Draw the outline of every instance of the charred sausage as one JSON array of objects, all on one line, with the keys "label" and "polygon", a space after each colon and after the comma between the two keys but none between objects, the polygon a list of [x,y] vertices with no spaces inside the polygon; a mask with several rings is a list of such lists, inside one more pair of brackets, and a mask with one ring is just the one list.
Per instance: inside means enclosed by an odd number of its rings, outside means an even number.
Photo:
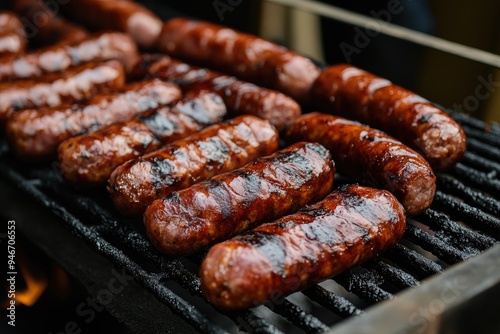
[{"label": "charred sausage", "polygon": [[61,43],[34,51],[21,55],[14,59],[0,59],[0,81],[6,81],[27,78],[31,79],[41,77],[47,74],[57,72],[61,72],[71,67],[77,66],[90,61],[103,61],[113,59],[121,61],[125,66],[129,66],[134,61],[137,54],[137,50],[135,44],[128,35],[116,32],[106,32],[93,35],[75,44],[69,44]]},{"label": "charred sausage", "polygon": [[259,225],[295,211],[306,204],[319,200],[331,191],[335,169],[329,151],[318,143],[296,143],[272,155],[258,159],[239,169],[219,175],[180,191],[173,192],[165,198],[154,201],[147,209],[144,215],[146,231],[153,245],[160,251],[168,255],[175,256],[192,254],[216,243]]},{"label": "charred sausage", "polygon": [[221,96],[230,112],[234,115],[250,114],[268,120],[280,131],[301,114],[301,108],[293,99],[279,92],[263,88],[247,82],[240,81],[235,78],[202,68],[195,67],[178,61],[164,55],[142,55],[131,71],[131,77],[138,79],[149,77],[155,77],[176,83],[185,89],[204,89],[213,90]]},{"label": "charred sausage", "polygon": [[166,196],[173,191],[185,188],[199,181],[224,172],[238,168],[258,157],[270,154],[278,149],[279,141],[277,132],[269,122],[249,115],[238,117],[227,122],[211,126],[186,138],[175,142],[159,150],[146,155],[138,159],[129,161],[115,169],[110,178],[108,186],[108,190],[117,209],[127,215],[140,215],[155,200]]},{"label": "charred sausage", "polygon": [[25,108],[50,107],[59,106],[63,104],[83,102],[99,92],[107,92],[122,87],[125,81],[125,72],[123,66],[117,61],[112,60],[104,63],[89,63],[68,71],[61,75],[52,75],[38,81],[17,81],[14,83],[0,83],[0,124],[2,128],[9,116],[16,111]]},{"label": "charred sausage", "polygon": [[221,122],[226,113],[226,109],[220,97],[212,92],[204,91],[198,91],[193,93],[188,93],[184,99],[169,107],[154,109],[131,120],[111,125],[100,130],[68,139],[59,146],[58,153],[60,170],[64,179],[76,186],[83,187],[97,186],[106,182],[115,168],[127,161],[159,148],[163,145],[194,133],[209,125]]},{"label": "charred sausage", "polygon": [[333,192],[320,202],[306,207],[296,213],[258,227],[248,232],[216,245],[210,249],[200,268],[201,287],[204,294],[217,308],[234,310],[253,307],[275,298],[285,296],[331,277],[379,254],[396,244],[405,231],[406,221],[403,207],[389,192],[355,185],[350,185]]},{"label": "charred sausage", "polygon": [[317,113],[311,113],[299,117],[287,130],[286,135],[289,142],[304,141],[312,141],[320,143],[330,150],[340,172],[355,178],[372,186],[386,189],[392,192],[403,205],[409,215],[414,215],[420,213],[429,207],[433,199],[436,188],[436,178],[431,168],[426,160],[413,150],[395,139],[380,131],[340,117]]},{"label": "charred sausage", "polygon": [[7,137],[15,154],[19,157],[26,160],[46,160],[55,157],[58,145],[65,140],[73,136],[102,128],[111,124],[126,121],[147,110],[171,103],[181,97],[181,91],[177,86],[157,80],[151,80],[142,82],[129,84],[122,90],[117,92],[98,94],[83,105],[65,105],[60,107],[40,109],[26,109],[14,114],[8,121],[6,129]]},{"label": "charred sausage", "polygon": [[237,76],[241,78],[282,92],[301,102],[307,102],[312,84],[320,72],[318,67],[309,59],[285,48],[255,36],[236,31],[230,28],[210,23],[182,18],[174,18],[165,23],[158,41],[159,50],[173,56],[205,66],[212,67],[221,71]]},{"label": "charred sausage", "polygon": [[150,48],[155,44],[162,29],[162,21],[153,13],[141,5],[132,1],[126,0],[71,0],[62,6],[62,9],[65,13],[76,21],[95,30],[100,30],[105,29],[122,31],[130,34],[137,44],[144,48]]},{"label": "charred sausage", "polygon": [[23,20],[25,27],[26,36],[38,46],[45,46],[54,44],[60,42],[69,44],[79,42],[88,36],[88,32],[84,29],[64,19],[57,14],[59,7],[54,1],[50,7],[42,0],[17,0],[13,2],[12,8]]},{"label": "charred sausage", "polygon": [[405,143],[423,155],[436,171],[446,170],[453,166],[462,156],[466,149],[466,137],[461,127],[446,113],[423,98],[408,90],[393,84],[389,81],[349,65],[342,64],[329,67],[323,71],[315,82],[312,91],[313,100],[317,102],[319,106],[337,115],[357,120],[384,131]]}]

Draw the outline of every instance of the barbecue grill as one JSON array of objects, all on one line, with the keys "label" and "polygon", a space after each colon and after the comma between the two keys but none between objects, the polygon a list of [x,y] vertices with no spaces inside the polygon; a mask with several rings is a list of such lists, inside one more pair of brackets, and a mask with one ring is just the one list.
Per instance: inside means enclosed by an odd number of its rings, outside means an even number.
[{"label": "barbecue grill", "polygon": [[[125,218],[116,211],[104,189],[76,190],[64,182],[59,175],[56,164],[32,166],[24,164],[13,156],[4,140],[0,142],[0,183],[3,189],[3,214],[17,220],[19,230],[64,265],[70,272],[95,277],[80,277],[91,291],[96,291],[95,281],[106,276],[88,275],[95,262],[99,262],[100,270],[110,272],[113,267],[125,269],[139,284],[131,283],[137,289],[133,295],[116,298],[113,302],[121,305],[108,305],[112,314],[134,332],[187,332],[222,333],[239,331],[261,333],[315,333],[320,332],[343,333],[428,333],[432,332],[461,333],[475,332],[488,333],[500,332],[498,314],[500,310],[500,205],[500,127],[450,110],[450,114],[462,125],[468,137],[468,149],[462,161],[450,171],[438,175],[438,189],[431,208],[409,221],[404,237],[395,247],[373,260],[287,298],[277,298],[251,310],[236,312],[220,312],[206,302],[200,290],[200,281],[197,272],[204,254],[183,258],[169,258],[158,253],[147,240],[140,221]],[[340,175],[335,179],[336,187],[352,181]],[[37,217],[28,216],[26,206],[33,206]]]}]

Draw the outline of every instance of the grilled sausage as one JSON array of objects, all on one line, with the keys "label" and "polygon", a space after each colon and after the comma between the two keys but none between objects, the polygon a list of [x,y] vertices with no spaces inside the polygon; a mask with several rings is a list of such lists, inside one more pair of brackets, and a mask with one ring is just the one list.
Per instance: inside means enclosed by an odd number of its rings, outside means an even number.
[{"label": "grilled sausage", "polygon": [[6,128],[7,137],[15,154],[24,160],[46,160],[55,157],[58,145],[70,137],[105,127],[111,124],[125,121],[146,110],[171,103],[181,97],[181,91],[177,86],[157,80],[128,84],[123,90],[118,92],[98,94],[83,105],[65,105],[60,107],[40,109],[26,109],[14,114],[9,120]]},{"label": "grilled sausage", "polygon": [[10,57],[18,55],[24,52],[26,47],[26,41],[25,37],[16,33],[12,32],[5,33],[0,33],[0,59],[12,59],[3,57]]},{"label": "grilled sausage", "polygon": [[23,20],[25,27],[26,36],[38,46],[45,46],[54,44],[59,42],[66,43],[76,43],[82,40],[88,36],[88,32],[84,29],[62,18],[57,14],[59,7],[54,1],[50,7],[42,0],[17,0],[13,2],[12,8]]},{"label": "grilled sausage", "polygon": [[263,88],[247,82],[240,81],[233,77],[228,76],[209,70],[189,65],[178,61],[164,55],[142,55],[131,71],[131,77],[138,79],[152,76],[175,83],[186,89],[204,89],[213,90],[221,96],[230,112],[234,115],[250,114],[268,120],[280,131],[301,114],[301,108],[294,100],[279,92]]},{"label": "grilled sausage", "polygon": [[147,209],[144,215],[146,231],[153,245],[160,251],[173,256],[188,255],[263,223],[271,221],[286,214],[290,214],[304,205],[322,198],[331,191],[335,169],[329,151],[318,143],[297,143],[270,156],[258,159],[239,169],[219,175],[180,191],[172,193],[165,198],[154,201]]},{"label": "grilled sausage", "polygon": [[19,35],[23,35],[24,33],[23,29],[23,25],[19,18],[13,13],[6,11],[0,11],[0,33],[15,33]]},{"label": "grilled sausage", "polygon": [[123,66],[117,61],[112,60],[104,63],[89,63],[68,71],[61,75],[55,75],[48,76],[42,81],[17,81],[14,83],[0,83],[0,126],[3,126],[9,116],[14,112],[20,109],[42,107],[53,107],[68,103],[78,103],[88,99],[97,93],[110,91],[123,86],[125,79],[125,72]]},{"label": "grilled sausage", "polygon": [[4,81],[27,78],[33,79],[44,76],[49,73],[60,72],[64,71],[70,67],[77,66],[90,61],[101,61],[113,59],[117,59],[127,66],[134,62],[137,52],[135,43],[125,34],[114,32],[106,32],[93,35],[75,44],[70,44],[61,43],[21,55],[14,59],[0,59],[0,81]]},{"label": "grilled sausage", "polygon": [[277,132],[269,122],[249,115],[238,117],[230,121],[209,127],[184,139],[175,142],[159,150],[146,155],[138,159],[129,161],[115,169],[109,180],[108,190],[117,209],[127,215],[140,215],[155,200],[166,196],[173,191],[185,188],[199,181],[224,172],[238,168],[258,157],[270,154],[278,149],[279,141]]},{"label": "grilled sausage", "polygon": [[451,168],[462,156],[466,149],[466,137],[461,127],[446,113],[419,96],[386,80],[349,65],[342,64],[329,67],[323,71],[313,85],[312,93],[313,99],[320,106],[337,115],[349,118],[354,118],[375,128],[380,129],[400,140],[422,154],[437,172]]},{"label": "grilled sausage", "polygon": [[320,143],[330,150],[340,172],[355,178],[372,186],[386,189],[392,192],[403,205],[409,215],[414,215],[420,213],[429,207],[433,199],[436,188],[436,178],[431,168],[425,159],[413,150],[395,139],[380,131],[340,117],[317,113],[310,113],[300,117],[287,129],[286,136],[289,142],[306,141],[312,141]]},{"label": "grilled sausage", "polygon": [[338,274],[383,252],[394,245],[404,234],[406,223],[403,207],[389,192],[355,185],[350,185],[333,192],[320,202],[304,208],[295,214],[290,215],[260,226],[248,232],[216,245],[210,249],[200,268],[201,284],[202,291],[209,301],[219,308],[232,310],[253,307],[276,298],[282,297]]},{"label": "grilled sausage", "polygon": [[72,0],[61,6],[64,12],[75,20],[95,30],[109,29],[129,33],[138,45],[144,48],[149,48],[155,44],[162,28],[162,21],[153,13],[144,7],[132,1],[124,0]]},{"label": "grilled sausage", "polygon": [[318,67],[309,59],[287,49],[255,36],[236,31],[230,28],[210,23],[181,18],[168,20],[164,25],[158,41],[159,50],[173,56],[226,72],[244,79],[282,92],[301,102],[307,102],[312,84],[320,72]]},{"label": "grilled sausage", "polygon": [[206,91],[199,91],[192,93],[188,93],[185,98],[171,107],[165,107],[158,109],[154,109],[131,120],[111,125],[100,130],[66,140],[59,146],[58,153],[61,173],[66,180],[74,185],[81,187],[97,186],[106,182],[115,168],[127,161],[159,148],[163,145],[194,133],[209,125],[221,122],[226,113],[226,109],[219,95]]}]

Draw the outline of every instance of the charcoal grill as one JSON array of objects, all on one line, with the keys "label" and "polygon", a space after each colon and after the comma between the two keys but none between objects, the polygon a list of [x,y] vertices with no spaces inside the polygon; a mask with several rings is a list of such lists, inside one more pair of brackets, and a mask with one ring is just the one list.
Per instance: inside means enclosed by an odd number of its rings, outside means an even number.
[{"label": "charcoal grill", "polygon": [[[156,252],[146,238],[140,221],[124,218],[114,208],[104,189],[90,190],[74,190],[61,179],[55,164],[34,166],[23,164],[12,155],[5,141],[0,141],[0,177],[3,201],[3,215],[19,220],[19,229],[50,252],[64,245],[55,242],[67,241],[71,247],[84,248],[88,246],[93,250],[90,255],[109,260],[109,265],[125,269],[142,288],[157,299],[151,300],[146,297],[121,300],[129,311],[116,316],[127,323],[131,331],[154,332],[181,332],[223,333],[239,331],[259,333],[315,333],[319,332],[342,333],[427,333],[435,332],[464,333],[472,332],[491,333],[500,332],[500,223],[500,127],[450,110],[451,115],[462,125],[468,137],[468,149],[462,161],[449,172],[438,175],[438,189],[432,207],[409,222],[404,237],[395,247],[373,260],[285,299],[274,300],[254,309],[238,312],[220,312],[211,307],[200,292],[200,280],[196,272],[204,254],[183,258],[168,258]],[[22,219],[11,216],[27,210],[36,202],[35,211],[40,218],[48,213],[47,228],[40,228],[38,219]],[[75,251],[65,255],[59,252],[59,261],[81,268],[75,272],[90,272],[81,265],[92,263],[67,258],[81,252]],[[336,180],[337,187],[351,180],[339,175]],[[47,240],[35,240],[39,236],[44,236]],[[53,239],[59,232],[62,237]]]}]

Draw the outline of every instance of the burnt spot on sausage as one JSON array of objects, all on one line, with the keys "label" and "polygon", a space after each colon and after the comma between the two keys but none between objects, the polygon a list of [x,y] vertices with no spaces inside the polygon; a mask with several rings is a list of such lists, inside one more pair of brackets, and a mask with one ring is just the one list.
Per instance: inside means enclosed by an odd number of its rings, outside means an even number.
[{"label": "burnt spot on sausage", "polygon": [[279,235],[266,233],[259,231],[254,231],[243,235],[237,238],[241,241],[256,248],[263,253],[274,267],[274,273],[280,276],[285,275],[286,265],[285,261],[286,259],[286,249],[284,244]]},{"label": "burnt spot on sausage", "polygon": [[218,205],[220,209],[221,219],[225,220],[230,218],[233,212],[230,193],[223,182],[219,180],[213,179],[209,179],[207,182],[207,191],[210,197],[212,197]]},{"label": "burnt spot on sausage", "polygon": [[418,119],[418,123],[420,124],[427,123],[430,119],[432,116],[432,114],[426,114],[424,115]]}]

